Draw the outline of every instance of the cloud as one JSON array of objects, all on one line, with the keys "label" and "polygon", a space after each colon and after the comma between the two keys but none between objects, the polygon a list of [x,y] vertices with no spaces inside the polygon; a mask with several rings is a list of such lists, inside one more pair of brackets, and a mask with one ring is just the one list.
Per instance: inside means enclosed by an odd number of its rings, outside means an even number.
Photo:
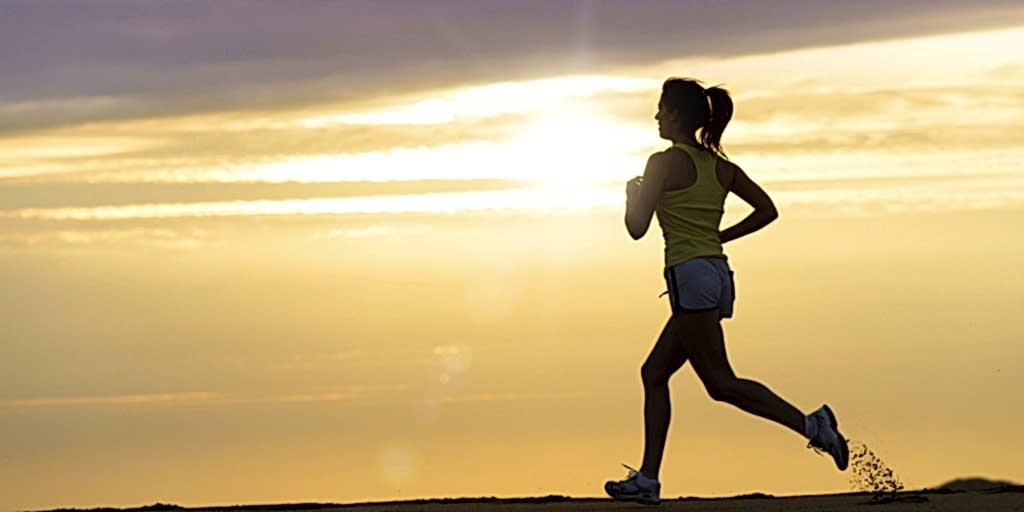
[{"label": "cloud", "polygon": [[208,235],[205,231],[196,229],[178,230],[162,228],[138,228],[104,229],[67,229],[14,232],[0,233],[0,246],[61,246],[108,245],[115,244],[124,247],[129,244],[181,250],[195,250],[211,245],[219,245],[220,242],[207,240]]},{"label": "cloud", "polygon": [[737,104],[738,118],[726,132],[726,146],[743,153],[791,154],[796,153],[850,151],[920,151],[959,148],[974,150],[1011,148],[1020,145],[1007,133],[1024,118],[1024,95],[1016,87],[988,86],[980,82],[972,86],[921,88],[886,87],[870,90],[815,92],[796,91],[770,96],[748,98]]},{"label": "cloud", "polygon": [[425,3],[374,1],[288,3],[224,0],[150,5],[122,0],[82,3],[17,2],[0,7],[0,30],[6,42],[0,48],[0,113],[22,112],[5,120],[6,130],[36,129],[90,121],[315,104],[460,83],[474,83],[626,66],[696,55],[724,56],[1019,24],[1024,13],[1018,2],[994,0],[968,2],[912,0],[897,3],[879,0],[848,3],[795,0],[768,3],[751,0],[728,2],[663,2],[644,0],[629,3],[524,1],[516,2],[451,0]]},{"label": "cloud", "polygon": [[447,395],[440,398],[441,403],[491,402],[524,401],[563,400],[569,400],[587,397],[593,395],[592,393],[582,392],[538,393],[504,392],[494,392],[490,393],[477,393],[458,395]]},{"label": "cloud", "polygon": [[[0,216],[21,223],[160,220],[226,217],[470,212],[474,211],[619,208],[622,194],[604,188],[657,147],[652,118],[659,79],[672,69],[687,69],[702,77],[730,76],[737,112],[724,137],[726,150],[764,182],[861,180],[916,176],[922,180],[977,175],[973,161],[984,159],[988,175],[1013,172],[1019,157],[1016,129],[1024,118],[1024,97],[1013,79],[1022,67],[1018,55],[992,52],[991,48],[1012,47],[1024,40],[1024,30],[1013,29],[725,58],[679,60],[598,75],[571,75],[410,93],[316,110],[296,109],[280,113],[235,113],[97,124],[9,139],[5,162],[14,164],[9,179],[0,181]],[[1016,198],[1012,195],[974,190],[949,204],[1004,204]],[[382,235],[386,229],[323,230],[314,236],[355,238]],[[844,196],[855,204],[873,204],[883,193],[875,189]],[[825,194],[790,194],[793,203],[828,202]],[[51,143],[68,144],[64,155],[47,160],[44,149]],[[919,197],[896,195],[884,198],[919,208]],[[946,201],[941,182],[923,197]],[[20,160],[30,167],[29,175],[18,176]]]},{"label": "cloud", "polygon": [[[423,91],[342,104],[325,104],[318,108],[268,112],[236,112],[174,118],[100,123],[30,136],[8,137],[1,160],[7,178],[104,181],[341,181],[466,177],[468,162],[485,158],[500,165],[525,155],[559,153],[553,142],[544,147],[499,147],[505,142],[547,129],[548,138],[583,137],[578,130],[589,129],[585,137],[592,146],[583,156],[616,145],[627,158],[653,149],[653,113],[660,77],[683,68],[708,78],[729,77],[736,104],[735,117],[727,132],[726,146],[746,152],[840,151],[898,146],[904,149],[932,148],[936,143],[997,148],[1016,143],[1004,135],[1021,120],[1023,96],[1013,79],[1021,64],[1015,55],[990,52],[990,48],[1020,45],[1023,31],[1014,29],[834,47],[823,47],[773,54],[717,59],[689,59],[595,75],[566,75],[485,85]],[[47,148],[83,158],[44,158]],[[494,172],[495,165],[472,164],[472,174]],[[651,142],[646,148],[631,141],[640,137]],[[517,166],[527,172],[537,167],[533,164]],[[831,70],[826,76],[817,71],[825,65]],[[507,172],[501,178],[519,178]]]},{"label": "cloud", "polygon": [[[268,362],[264,361],[259,362],[241,357],[232,357],[227,360],[233,367],[247,367],[251,369],[262,368],[268,368],[276,370],[309,370],[315,367],[323,367],[336,368],[339,363],[351,363],[352,359],[361,356],[360,351],[352,350],[343,351],[312,353],[297,353],[290,356]],[[369,388],[362,386],[349,386],[349,392],[356,391],[362,392]]]},{"label": "cloud", "polygon": [[121,405],[134,405],[168,403],[187,404],[202,403],[223,400],[223,395],[207,392],[181,392],[179,393],[164,393],[106,396],[77,396],[49,397],[22,399],[12,399],[0,400],[0,408],[51,407],[74,406]]},{"label": "cloud", "polygon": [[141,219],[205,218],[225,217],[296,216],[369,214],[438,213],[446,214],[498,210],[576,211],[597,207],[619,205],[621,193],[602,189],[587,189],[568,194],[558,190],[535,187],[518,189],[452,193],[412,194],[389,196],[321,198],[284,200],[265,200],[195,203],[158,203],[76,208],[27,208],[0,212],[0,219],[66,221],[115,221]]},{"label": "cloud", "polygon": [[17,399],[0,399],[0,408],[48,408],[71,407],[169,405],[217,405],[331,402],[343,401],[350,402],[360,399],[370,392],[383,391],[394,391],[404,389],[396,386],[374,388],[366,386],[351,386],[335,390],[282,393],[253,393],[201,392],[176,392],[120,395],[66,396],[25,398]]},{"label": "cloud", "polygon": [[387,225],[378,224],[364,227],[340,228],[328,230],[324,232],[318,232],[313,235],[313,239],[356,239],[380,237],[406,237],[412,235],[419,235],[428,233],[433,229],[429,226],[424,224],[420,225],[402,226],[399,227]]},{"label": "cloud", "polygon": [[0,212],[28,208],[44,208],[110,206],[168,202],[173,203],[206,203],[223,201],[279,200],[288,199],[387,196],[422,193],[449,193],[517,189],[529,184],[522,181],[470,179],[466,180],[437,180],[426,180],[365,182],[284,182],[278,183],[256,182],[220,183],[214,182],[174,183],[126,181],[109,183],[32,181],[28,182],[0,182]]}]

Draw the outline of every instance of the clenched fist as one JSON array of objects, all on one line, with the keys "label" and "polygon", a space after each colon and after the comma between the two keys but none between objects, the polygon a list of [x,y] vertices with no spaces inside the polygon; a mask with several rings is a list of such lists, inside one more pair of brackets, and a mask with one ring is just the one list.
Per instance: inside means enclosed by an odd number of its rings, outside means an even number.
[{"label": "clenched fist", "polygon": [[643,181],[643,176],[637,176],[630,180],[626,182],[626,192],[627,200],[631,200],[639,191]]}]

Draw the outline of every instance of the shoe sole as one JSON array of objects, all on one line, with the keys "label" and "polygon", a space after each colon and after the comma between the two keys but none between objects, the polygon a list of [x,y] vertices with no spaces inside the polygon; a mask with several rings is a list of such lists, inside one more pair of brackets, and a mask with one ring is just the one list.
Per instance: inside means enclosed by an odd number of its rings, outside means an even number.
[{"label": "shoe sole", "polygon": [[660,505],[660,499],[656,500],[652,500],[638,495],[628,496],[615,496],[607,483],[604,488],[606,492],[614,501],[627,502],[634,502],[646,505]]},{"label": "shoe sole", "polygon": [[842,455],[841,460],[835,462],[841,471],[847,470],[849,457],[848,450],[848,443],[845,437],[838,431],[838,424],[835,416],[831,409],[826,405],[822,405],[829,418],[830,424],[833,430],[835,431],[840,442],[841,454]]}]

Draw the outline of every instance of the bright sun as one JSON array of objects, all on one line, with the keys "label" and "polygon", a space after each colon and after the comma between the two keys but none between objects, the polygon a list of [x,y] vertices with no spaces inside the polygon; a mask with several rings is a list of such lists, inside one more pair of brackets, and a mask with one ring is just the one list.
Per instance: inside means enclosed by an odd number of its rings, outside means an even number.
[{"label": "bright sun", "polygon": [[643,160],[633,153],[637,148],[650,143],[652,134],[640,127],[595,114],[566,110],[568,111],[541,114],[525,128],[522,135],[509,141],[521,176],[539,184],[561,188],[594,186],[627,179],[642,172]]}]

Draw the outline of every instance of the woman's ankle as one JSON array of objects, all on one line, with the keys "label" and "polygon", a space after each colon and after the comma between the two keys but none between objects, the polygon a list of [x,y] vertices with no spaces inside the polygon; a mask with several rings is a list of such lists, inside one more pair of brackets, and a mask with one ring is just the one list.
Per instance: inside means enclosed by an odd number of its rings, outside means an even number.
[{"label": "woman's ankle", "polygon": [[645,469],[641,467],[639,473],[645,478],[650,480],[657,481],[658,479],[658,472],[656,471],[652,472]]}]

